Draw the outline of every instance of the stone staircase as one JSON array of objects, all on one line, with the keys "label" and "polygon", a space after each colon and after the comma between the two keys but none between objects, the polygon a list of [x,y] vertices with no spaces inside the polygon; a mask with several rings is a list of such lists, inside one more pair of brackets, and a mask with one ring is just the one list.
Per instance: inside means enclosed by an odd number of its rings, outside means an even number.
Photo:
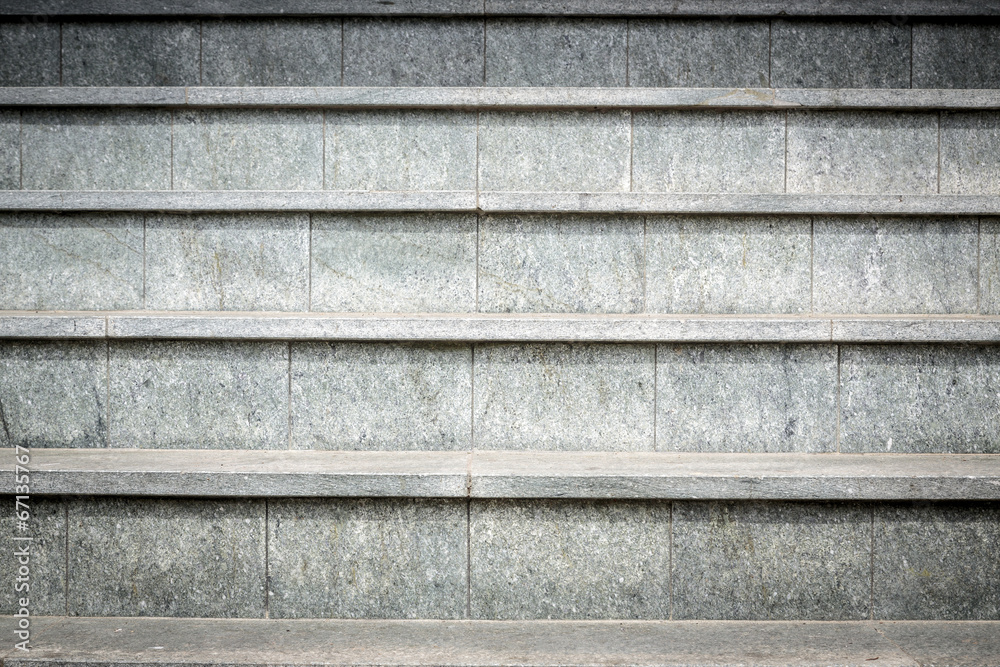
[{"label": "stone staircase", "polygon": [[0,0],[0,441],[8,510],[2,514],[0,665],[844,665],[1000,667],[1000,2],[980,0],[293,0],[283,3],[229,0]]}]

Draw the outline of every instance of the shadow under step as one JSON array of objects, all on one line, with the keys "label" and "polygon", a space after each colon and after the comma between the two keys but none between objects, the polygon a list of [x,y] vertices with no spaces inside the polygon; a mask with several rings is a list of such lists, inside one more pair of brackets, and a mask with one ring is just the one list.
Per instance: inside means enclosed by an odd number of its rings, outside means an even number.
[{"label": "shadow under step", "polygon": [[[18,650],[9,641],[0,651],[5,667],[99,663],[103,665],[152,665],[156,664],[243,665],[667,665],[880,666],[951,665],[957,667],[992,667],[1000,664],[1000,622],[910,621],[898,622],[595,621],[251,620],[159,618],[86,618],[42,617],[31,620],[31,652]],[[0,621],[4,636],[14,638],[15,620],[7,616]]]},{"label": "shadow under step", "polygon": [[[200,497],[376,497],[777,500],[1000,500],[1000,454],[774,454],[475,451],[471,452],[155,450],[34,449],[30,455],[31,492],[35,495],[91,495]],[[9,451],[0,468],[6,480],[5,493],[15,493],[14,454]]]}]

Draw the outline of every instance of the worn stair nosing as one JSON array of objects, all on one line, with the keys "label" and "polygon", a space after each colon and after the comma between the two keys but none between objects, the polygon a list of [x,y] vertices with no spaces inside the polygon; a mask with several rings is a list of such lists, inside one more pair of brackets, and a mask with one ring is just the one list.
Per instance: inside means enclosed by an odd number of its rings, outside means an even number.
[{"label": "worn stair nosing", "polygon": [[[93,495],[189,497],[378,497],[505,498],[769,500],[1000,500],[1000,454],[795,454],[737,453],[470,451],[309,451],[106,449],[35,449],[29,455],[32,495]],[[14,493],[14,461],[13,452],[0,463],[9,494]]]},{"label": "worn stair nosing", "polygon": [[137,339],[390,341],[465,342],[744,343],[1000,343],[1000,315],[700,315],[696,314],[594,315],[560,314],[390,314],[335,313],[82,311],[0,311],[0,339]]},{"label": "worn stair nosing", "polygon": [[939,215],[960,216],[1000,214],[1000,195],[920,195],[784,194],[597,192],[396,191],[125,191],[0,190],[0,211],[55,212],[67,211],[172,212],[311,212],[406,211],[483,213],[736,214],[789,215]]},{"label": "worn stair nosing", "polygon": [[0,6],[0,16],[25,17],[43,17],[47,20],[114,16],[136,18],[248,17],[314,17],[365,16],[430,16],[453,17],[533,16],[662,17],[783,17],[787,16],[838,17],[990,16],[1000,14],[1000,4],[995,0],[806,0],[563,0],[557,3],[550,0],[395,0],[391,1],[351,0],[285,0],[279,3],[264,0],[76,0],[5,0]]},{"label": "worn stair nosing", "polygon": [[1000,89],[842,89],[565,87],[0,87],[0,107],[58,107],[245,108],[426,109],[490,109],[513,110],[603,109],[665,110],[759,109],[896,110],[959,110],[968,111],[1000,109]]}]

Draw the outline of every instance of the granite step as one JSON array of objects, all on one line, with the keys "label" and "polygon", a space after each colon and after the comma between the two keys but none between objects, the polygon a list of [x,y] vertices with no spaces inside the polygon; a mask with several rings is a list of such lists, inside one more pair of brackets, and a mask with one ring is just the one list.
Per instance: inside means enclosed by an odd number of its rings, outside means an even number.
[{"label": "granite step", "polygon": [[845,667],[911,666],[994,667],[1000,664],[1000,622],[916,621],[894,622],[589,621],[498,621],[242,620],[231,619],[38,617],[30,620],[30,652],[14,649],[16,619],[6,617],[0,623],[4,636],[10,638],[1,649],[5,667],[95,664],[114,666],[161,665],[355,665],[416,666],[613,665],[704,666],[743,665],[783,667],[834,665]]},{"label": "granite step", "polygon": [[[256,451],[35,448],[30,453],[31,492],[36,495],[88,495],[182,497],[326,497],[467,498],[676,500],[795,500],[855,501],[936,500],[1000,500],[1000,454],[836,454],[551,452],[513,451]],[[3,493],[15,493],[13,450],[0,461],[0,470],[7,480]]]}]

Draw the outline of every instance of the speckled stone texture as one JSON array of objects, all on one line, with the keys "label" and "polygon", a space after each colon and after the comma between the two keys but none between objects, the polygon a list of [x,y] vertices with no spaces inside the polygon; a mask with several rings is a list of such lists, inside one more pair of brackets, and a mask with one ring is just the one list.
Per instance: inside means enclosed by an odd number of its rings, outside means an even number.
[{"label": "speckled stone texture", "polygon": [[814,222],[814,311],[821,313],[873,314],[902,313],[975,313],[977,309],[977,266],[978,220],[966,218],[831,218],[815,217]]},{"label": "speckled stone texture", "polygon": [[280,342],[230,342],[115,342],[110,349],[111,446],[122,447],[203,449],[285,449],[288,443],[288,345]]},{"label": "speckled stone texture", "polygon": [[658,111],[634,113],[634,143],[632,189],[645,192],[718,192],[763,193],[782,192],[784,185],[784,114],[776,112],[737,111]]},{"label": "speckled stone texture", "polygon": [[0,53],[4,54],[0,61],[0,86],[52,86],[59,85],[60,57],[60,25],[42,20],[35,21],[0,23]]},{"label": "speckled stone texture", "polygon": [[134,616],[263,618],[265,605],[265,504],[263,500],[142,499],[98,498],[69,501],[68,614],[72,616]]},{"label": "speckled stone texture", "polygon": [[0,286],[0,310],[125,310],[142,308],[143,286],[143,216],[131,214],[49,214],[13,213],[0,216]]},{"label": "speckled stone texture", "polygon": [[[23,598],[28,598],[30,615],[64,615],[66,611],[66,527],[64,503],[57,499],[33,497],[26,501],[29,513],[28,530],[23,532],[15,529],[15,497],[5,496],[1,500],[8,509],[0,520],[0,546],[5,556],[0,563],[0,575],[7,584],[0,599],[0,613],[7,615],[15,614],[20,608],[19,601]],[[25,550],[29,575],[18,580],[18,571]],[[22,586],[26,583],[30,587],[26,590],[15,590],[15,586]],[[31,537],[30,541],[13,539],[16,537]]]},{"label": "speckled stone texture", "polygon": [[471,427],[471,372],[472,354],[470,346],[362,343],[293,344],[291,367],[291,447],[298,449],[363,450],[452,450],[469,448]]},{"label": "speckled stone texture", "polygon": [[11,447],[17,445],[29,447],[107,447],[107,374],[106,367],[107,347],[104,342],[2,342],[0,348],[0,446]]},{"label": "speckled stone texture", "polygon": [[670,504],[662,502],[578,501],[496,501],[472,502],[470,520],[471,618],[476,619],[664,619],[669,617]]},{"label": "speckled stone texture", "polygon": [[322,189],[323,157],[323,112],[314,110],[234,110],[177,111],[174,118],[173,184],[176,190],[307,190]]},{"label": "speckled stone texture", "polygon": [[467,508],[465,500],[326,499],[273,501],[269,505],[269,542],[270,618],[463,618],[466,608],[467,584]]},{"label": "speckled stone texture", "polygon": [[657,19],[653,20],[632,20],[629,24],[629,85],[638,87],[768,87],[768,25],[766,21],[724,21],[709,19]]},{"label": "speckled stone texture", "polygon": [[312,310],[338,312],[473,312],[476,308],[476,262],[477,218],[470,214],[314,214],[312,238],[311,301]]},{"label": "speckled stone texture", "polygon": [[485,112],[480,114],[479,149],[479,187],[484,190],[533,191],[586,191],[595,192],[628,191],[630,180],[630,128],[629,113],[624,111],[590,112],[538,112],[527,113],[507,112]]},{"label": "speckled stone texture", "polygon": [[845,452],[954,453],[1000,453],[1000,430],[997,425],[1000,414],[1000,346],[909,345],[905,346],[841,346],[841,404],[840,449]]},{"label": "speckled stone texture", "polygon": [[788,111],[787,145],[787,192],[792,193],[902,194],[932,194],[937,190],[937,114],[924,112],[891,112],[852,111],[846,112]]},{"label": "speckled stone texture", "polygon": [[901,503],[876,506],[874,529],[874,619],[1000,620],[1000,560],[996,557],[1000,548],[1000,503],[915,503],[911,505]]},{"label": "speckled stone texture", "polygon": [[334,190],[405,190],[475,190],[476,113],[441,111],[384,110],[380,111],[327,111],[326,116],[326,188]]},{"label": "speckled stone texture", "polygon": [[665,313],[804,313],[810,310],[811,222],[807,217],[666,216],[646,218],[646,311]]},{"label": "speckled stone texture", "polygon": [[837,396],[837,351],[833,345],[659,345],[657,351],[657,450],[664,451],[739,452],[827,452],[836,450]]},{"label": "speckled stone texture", "polygon": [[484,79],[484,24],[483,20],[443,18],[398,18],[388,19],[366,18],[349,18],[344,20],[344,51],[343,56],[344,86],[482,86]]},{"label": "speckled stone texture", "polygon": [[486,69],[486,86],[589,86],[616,87],[626,86],[627,38],[626,22],[622,20],[556,18],[533,18],[529,19],[496,19],[487,21],[485,47]]},{"label": "speckled stone texture", "polygon": [[152,310],[273,311],[308,311],[309,216],[305,214],[263,214],[242,214],[181,216],[163,215],[146,216],[146,307]]},{"label": "speckled stone texture", "polygon": [[20,111],[14,110],[0,110],[0,190],[15,190],[20,188],[21,171],[20,158]]},{"label": "speckled stone texture", "polygon": [[771,24],[771,86],[777,88],[910,88],[910,26],[903,21],[847,22],[773,20]]},{"label": "speckled stone texture", "polygon": [[988,23],[978,25],[974,23],[949,24],[916,22],[913,26],[913,88],[1000,88],[1000,26]]},{"label": "speckled stone texture", "polygon": [[484,312],[636,313],[643,311],[643,221],[635,217],[514,215],[483,217],[480,229],[479,265],[479,311]]},{"label": "speckled stone texture", "polygon": [[941,119],[941,194],[1000,194],[1000,112],[978,112],[974,113],[943,113]]},{"label": "speckled stone texture", "polygon": [[476,346],[474,358],[474,380],[475,448],[492,450],[556,450],[653,451],[654,346],[597,344],[591,345],[555,344],[514,345],[489,344]]},{"label": "speckled stone texture", "polygon": [[22,188],[30,190],[62,189],[67,190],[169,190],[171,186],[171,112],[163,110],[131,109],[57,109],[53,110],[27,110],[22,113]]},{"label": "speckled stone texture", "polygon": [[207,20],[202,22],[202,64],[203,86],[341,86],[341,19],[302,19],[282,18],[277,20]]},{"label": "speckled stone texture", "polygon": [[981,314],[1000,315],[1000,219],[994,218],[985,218],[980,221],[980,237],[979,260],[980,310]]},{"label": "speckled stone texture", "polygon": [[191,86],[200,84],[200,27],[198,21],[122,21],[118,22],[63,23],[62,28],[62,84],[69,86]]},{"label": "speckled stone texture", "polygon": [[867,505],[853,504],[763,502],[674,502],[673,509],[672,573],[673,619],[780,620],[862,620],[870,618],[870,598],[871,510]]}]

